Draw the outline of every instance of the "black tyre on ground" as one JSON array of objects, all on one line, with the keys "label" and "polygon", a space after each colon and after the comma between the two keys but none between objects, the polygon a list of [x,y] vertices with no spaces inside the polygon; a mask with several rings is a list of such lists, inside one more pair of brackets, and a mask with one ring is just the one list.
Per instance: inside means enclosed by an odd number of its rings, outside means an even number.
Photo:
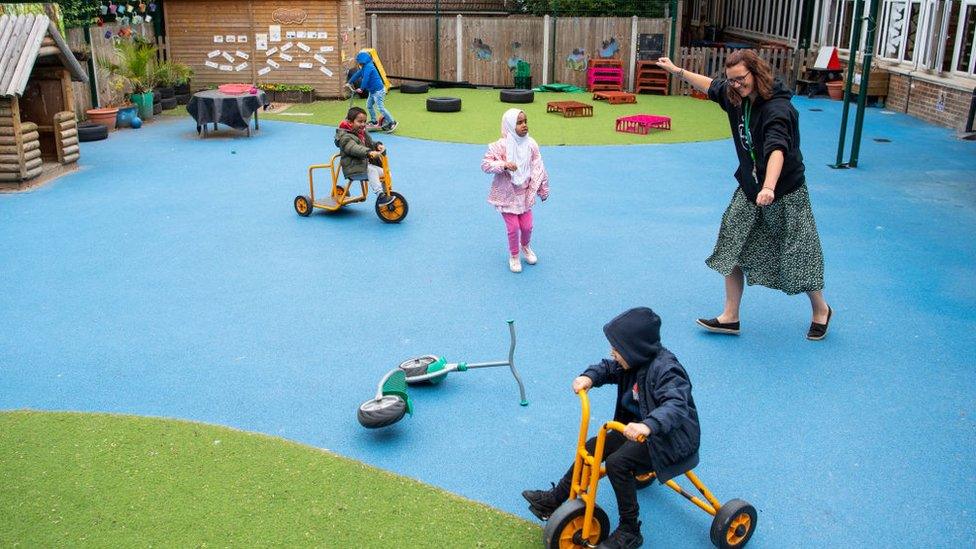
[{"label": "black tyre on ground", "polygon": [[722,549],[733,549],[745,546],[755,531],[757,523],[757,513],[754,507],[749,503],[739,499],[734,499],[723,504],[716,514],[712,522],[710,530],[710,537],[713,544]]},{"label": "black tyre on ground", "polygon": [[175,90],[173,86],[163,86],[155,88],[155,91],[159,93],[161,99],[170,98],[175,95]]},{"label": "black tyre on ground", "polygon": [[543,532],[543,540],[545,549],[559,549],[563,547],[584,547],[584,541],[592,546],[596,546],[609,536],[610,524],[608,516],[602,508],[595,506],[590,528],[590,533],[587,539],[582,539],[582,532],[586,507],[584,502],[579,499],[572,499],[565,502],[556,509],[545,524]]},{"label": "black tyre on ground", "polygon": [[300,216],[307,217],[311,214],[313,209],[311,201],[309,197],[302,195],[298,195],[294,200],[294,207],[296,211]]},{"label": "black tyre on ground", "polygon": [[432,112],[443,112],[447,113],[460,111],[462,102],[460,98],[446,97],[431,97],[426,100],[426,110]]},{"label": "black tyre on ground", "polygon": [[189,100],[190,100],[191,94],[178,94],[174,96],[178,105],[184,105],[188,104]]},{"label": "black tyre on ground", "polygon": [[163,110],[170,110],[176,108],[177,104],[177,99],[174,97],[170,98],[164,98],[160,101]]},{"label": "black tyre on ground", "polygon": [[373,399],[363,402],[358,409],[357,417],[360,424],[367,428],[381,428],[395,423],[405,416],[407,408],[406,403],[401,397],[394,395],[385,395],[380,400]]},{"label": "black tyre on ground", "polygon": [[534,100],[534,90],[514,89],[504,89],[500,91],[500,101],[508,103],[532,103]]},{"label": "black tyre on ground", "polygon": [[153,104],[153,114],[156,115],[161,113],[163,109],[162,108],[162,104],[159,102]]},{"label": "black tyre on ground", "polygon": [[83,122],[77,126],[78,138],[79,142],[88,142],[106,139],[108,136],[108,128],[104,125],[87,122]]},{"label": "black tyre on ground", "polygon": [[392,190],[391,194],[395,199],[388,204],[380,206],[378,197],[375,206],[375,211],[382,221],[389,223],[399,223],[407,216],[408,210],[408,204],[404,197],[398,193]]},{"label": "black tyre on ground", "polygon": [[426,83],[403,82],[400,86],[400,92],[406,94],[419,94],[428,93],[429,89],[429,85]]}]

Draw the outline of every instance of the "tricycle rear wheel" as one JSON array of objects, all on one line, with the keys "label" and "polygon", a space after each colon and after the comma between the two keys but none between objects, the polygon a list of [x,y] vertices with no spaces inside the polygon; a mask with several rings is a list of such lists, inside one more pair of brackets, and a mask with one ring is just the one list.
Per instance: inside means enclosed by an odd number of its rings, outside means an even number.
[{"label": "tricycle rear wheel", "polygon": [[311,214],[313,208],[311,200],[308,196],[300,195],[294,199],[294,206],[296,211],[300,216],[307,217]]},{"label": "tricycle rear wheel", "polygon": [[711,540],[714,545],[722,549],[739,548],[745,546],[755,531],[757,520],[757,514],[755,508],[747,502],[739,499],[733,499],[723,504],[714,517],[710,531]]},{"label": "tricycle rear wheel", "polygon": [[653,484],[656,478],[655,473],[634,474],[635,479],[636,487],[639,491]]}]

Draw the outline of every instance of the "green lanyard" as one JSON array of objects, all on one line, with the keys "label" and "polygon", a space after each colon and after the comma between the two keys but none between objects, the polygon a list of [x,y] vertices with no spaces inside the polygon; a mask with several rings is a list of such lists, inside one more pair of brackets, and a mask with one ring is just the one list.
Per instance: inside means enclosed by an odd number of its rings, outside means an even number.
[{"label": "green lanyard", "polygon": [[753,163],[752,171],[752,175],[755,183],[758,185],[757,170],[757,161],[753,150],[750,127],[751,109],[751,101],[747,97],[744,104],[744,131],[749,153]]}]

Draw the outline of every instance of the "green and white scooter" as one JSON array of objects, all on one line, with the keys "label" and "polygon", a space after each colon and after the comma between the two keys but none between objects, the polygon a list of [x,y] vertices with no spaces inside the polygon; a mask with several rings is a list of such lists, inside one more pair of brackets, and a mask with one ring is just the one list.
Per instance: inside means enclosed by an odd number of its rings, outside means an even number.
[{"label": "green and white scooter", "polygon": [[392,425],[414,410],[407,391],[407,386],[421,383],[438,384],[444,381],[450,372],[465,372],[473,369],[508,366],[519,387],[521,406],[527,406],[523,382],[515,366],[514,357],[516,342],[514,320],[508,320],[510,339],[510,347],[507,361],[501,361],[474,363],[448,363],[445,358],[432,355],[425,355],[406,360],[389,372],[380,380],[375,397],[362,403],[358,410],[358,420],[365,428],[378,428]]}]

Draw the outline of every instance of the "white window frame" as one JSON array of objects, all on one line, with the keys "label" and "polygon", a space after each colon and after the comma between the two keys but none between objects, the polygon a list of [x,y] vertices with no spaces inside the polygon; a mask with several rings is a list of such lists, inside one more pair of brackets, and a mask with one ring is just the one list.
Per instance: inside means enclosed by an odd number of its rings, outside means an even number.
[{"label": "white window frame", "polygon": [[965,29],[966,14],[970,7],[976,10],[976,0],[962,0],[959,13],[959,18],[956,24],[956,39],[953,50],[953,59],[951,67],[951,73],[971,77],[976,73],[976,39],[973,42],[967,71],[961,71],[957,69],[963,43],[963,38],[962,34]]}]

